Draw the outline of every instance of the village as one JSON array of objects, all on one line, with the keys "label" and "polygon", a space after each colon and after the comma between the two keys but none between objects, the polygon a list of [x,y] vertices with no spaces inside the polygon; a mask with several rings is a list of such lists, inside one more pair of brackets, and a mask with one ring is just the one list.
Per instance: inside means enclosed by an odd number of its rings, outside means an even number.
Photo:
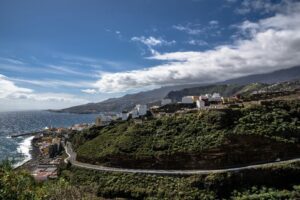
[{"label": "village", "polygon": [[24,164],[23,167],[29,169],[34,178],[38,181],[44,181],[50,179],[56,179],[58,176],[58,169],[60,164],[62,163],[65,156],[64,151],[64,146],[66,142],[72,135],[89,128],[94,127],[104,127],[119,122],[131,120],[136,124],[143,123],[143,121],[152,118],[159,118],[165,116],[174,116],[192,112],[197,112],[200,110],[210,110],[243,107],[245,103],[260,104],[263,99],[273,98],[295,94],[299,94],[299,90],[293,91],[269,92],[261,91],[263,92],[253,92],[250,97],[244,98],[239,95],[237,95],[230,97],[224,97],[217,93],[208,94],[196,96],[182,96],[180,103],[167,98],[161,100],[159,106],[157,105],[149,107],[146,105],[137,104],[130,112],[124,111],[119,113],[109,114],[101,114],[95,119],[95,123],[89,123],[76,124],[67,128],[45,127],[45,129],[36,133],[32,142],[33,148],[33,159]]},{"label": "village", "polygon": [[162,99],[159,106],[152,106],[149,109],[147,105],[137,105],[129,112],[124,111],[120,113],[110,114],[101,114],[95,119],[95,123],[87,124],[89,123],[76,124],[70,127],[65,128],[49,127],[45,127],[45,129],[38,132],[34,136],[32,142],[33,150],[32,148],[33,159],[29,161],[22,166],[30,170],[36,181],[44,181],[50,179],[56,179],[58,176],[58,169],[64,158],[64,147],[66,140],[71,137],[71,135],[83,130],[96,126],[100,127],[109,125],[109,124],[132,119],[136,123],[142,123],[142,121],[152,117],[159,117],[178,113],[182,113],[195,110],[202,109],[219,108],[224,107],[224,104],[228,104],[228,102],[235,103],[239,102],[238,97],[230,98],[224,98],[218,93],[212,93],[214,94],[209,94],[197,96],[187,96],[183,97],[181,102],[174,102],[170,99]]},{"label": "village", "polygon": [[125,121],[129,119],[133,119],[135,123],[139,123],[141,119],[147,119],[147,117],[154,117],[156,118],[168,115],[173,115],[188,112],[196,111],[200,109],[221,109],[230,106],[230,107],[234,106],[238,106],[242,102],[239,95],[232,97],[223,97],[218,93],[211,94],[207,94],[198,96],[183,96],[180,102],[174,102],[173,100],[166,98],[161,100],[160,106],[157,105],[149,107],[146,105],[137,104],[130,112],[125,111],[118,113],[114,115],[101,115],[96,118],[95,125],[98,126],[104,126],[108,125],[113,122],[120,121]]},{"label": "village", "polygon": [[227,97],[221,96],[220,93],[215,92],[211,94],[200,95],[198,96],[183,96],[180,101],[175,101],[169,98],[165,98],[160,101],[160,105],[155,105],[148,108],[148,106],[139,104],[134,107],[131,111],[124,111],[120,113],[113,115],[105,115],[103,114],[96,118],[95,125],[98,126],[106,126],[113,122],[124,121],[131,119],[136,123],[142,123],[142,121],[152,117],[157,118],[164,116],[170,116],[192,112],[196,112],[200,110],[224,109],[229,108],[238,108],[243,107],[248,104],[260,104],[263,100],[284,98],[292,95],[298,96],[300,91],[298,87],[297,89],[291,90],[273,91],[259,90],[251,92],[249,95],[243,95],[237,94],[233,96]]},{"label": "village", "polygon": [[21,168],[25,168],[29,170],[37,182],[44,181],[50,179],[54,179],[58,178],[58,171],[59,165],[63,162],[64,156],[64,149],[65,141],[69,138],[71,134],[76,134],[76,132],[84,130],[84,129],[92,127],[94,124],[81,123],[83,124],[76,124],[70,127],[64,128],[46,127],[42,130],[35,134],[32,143],[32,159],[25,163]]}]

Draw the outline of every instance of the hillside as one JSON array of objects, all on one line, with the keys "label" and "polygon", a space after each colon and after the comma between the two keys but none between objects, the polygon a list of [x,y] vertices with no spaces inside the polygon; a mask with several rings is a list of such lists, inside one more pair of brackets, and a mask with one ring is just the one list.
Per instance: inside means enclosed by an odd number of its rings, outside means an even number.
[{"label": "hillside", "polygon": [[220,93],[221,95],[226,97],[231,96],[237,94],[248,95],[252,93],[253,92],[258,92],[262,91],[267,92],[276,92],[286,90],[293,90],[299,88],[300,88],[300,80],[297,80],[293,81],[289,81],[278,83],[271,84],[263,83],[252,83],[244,85],[232,84],[212,85],[195,87],[191,88],[186,88],[182,90],[175,91],[171,91],[166,97],[171,99],[175,101],[181,101],[182,97],[185,96],[203,95],[208,93],[211,94],[215,92]]},{"label": "hillside", "polygon": [[182,97],[184,96],[188,96],[199,95],[203,94],[203,95],[208,93],[211,94],[215,92],[219,93],[223,96],[231,96],[237,93],[242,90],[246,86],[234,84],[228,84],[224,85],[212,85],[189,88],[186,88],[182,90],[172,91],[171,92],[167,94],[166,98],[172,99],[174,101],[181,101]]},{"label": "hillside", "polygon": [[57,110],[57,112],[84,113],[88,113],[111,112],[119,112],[123,110],[130,110],[137,104],[152,104],[150,103],[156,104],[167,95],[169,91],[175,90],[179,90],[188,87],[193,87],[201,85],[199,84],[191,84],[189,85],[183,85],[163,87],[161,88],[148,91],[144,92],[140,92],[135,94],[128,94],[122,97],[118,98],[113,98],[97,103],[91,103],[83,105],[73,107],[60,110]]},{"label": "hillside", "polygon": [[[97,103],[91,103],[68,108],[59,110],[56,110],[56,112],[85,113],[113,112],[116,111],[129,110],[133,108],[136,104],[156,104],[162,99],[167,96],[169,92],[181,90],[185,88],[189,88],[198,87],[206,84],[187,84],[183,85],[169,86],[148,91],[136,93],[137,94],[129,94],[119,98],[114,98],[110,99]],[[296,79],[300,79],[300,66],[288,69],[276,71],[271,73],[263,74],[259,74],[233,79],[218,83],[217,85],[224,85],[228,84],[233,85],[226,89],[226,91],[222,92],[223,86],[215,89],[224,95],[228,95],[233,94],[236,90],[240,89],[240,85],[242,85],[256,82],[263,83],[272,83],[292,80]],[[213,86],[207,86],[209,91],[214,91]]]},{"label": "hillside", "polygon": [[257,82],[263,83],[267,83],[272,84],[272,83],[288,81],[293,80],[300,79],[300,66],[295,66],[297,67],[287,68],[289,69],[278,70],[270,73],[256,74],[242,77],[238,78],[232,79],[222,82],[222,84],[247,84]]},{"label": "hillside", "polygon": [[132,168],[187,169],[215,169],[260,162],[273,161],[279,158],[284,159],[300,156],[299,130],[300,128],[300,103],[298,99],[293,101],[282,101],[266,102],[261,105],[255,105],[240,109],[233,109],[213,110],[154,119],[145,121],[141,124],[137,124],[132,121],[124,122],[109,126],[99,130],[95,128],[77,135],[73,139],[73,143],[77,149],[77,159],[80,161],[119,167]]}]

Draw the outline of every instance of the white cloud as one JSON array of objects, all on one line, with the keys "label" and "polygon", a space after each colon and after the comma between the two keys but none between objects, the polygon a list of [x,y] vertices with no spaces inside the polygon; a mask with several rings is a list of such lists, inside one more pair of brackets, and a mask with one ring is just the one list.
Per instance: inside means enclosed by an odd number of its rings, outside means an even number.
[{"label": "white cloud", "polygon": [[131,40],[133,41],[140,42],[144,44],[149,47],[160,46],[168,45],[172,45],[176,43],[176,41],[175,40],[169,41],[167,41],[161,38],[156,38],[152,36],[148,37],[148,38],[144,36],[140,36],[142,37],[132,37]]},{"label": "white cloud", "polygon": [[85,71],[80,71],[75,69],[71,67],[58,65],[47,65],[48,69],[44,70],[47,71],[47,70],[51,73],[63,74],[70,75],[74,75],[88,77],[97,77],[97,74],[88,73]]},{"label": "white cloud", "polygon": [[94,89],[84,89],[80,91],[84,92],[83,93],[91,94],[95,94],[98,92]]},{"label": "white cloud", "polygon": [[23,95],[32,93],[32,90],[29,89],[16,86],[13,82],[9,81],[6,76],[0,74],[0,98],[6,98],[13,95]]},{"label": "white cloud", "polygon": [[71,81],[55,80],[51,79],[39,80],[35,80],[29,79],[31,80],[19,78],[9,78],[9,80],[19,83],[26,83],[28,84],[40,86],[49,88],[66,87],[78,88],[89,87],[92,85],[92,82],[80,81]]},{"label": "white cloud", "polygon": [[195,25],[188,24],[184,26],[185,25],[180,25],[181,24],[177,25],[173,25],[173,28],[177,30],[185,32],[191,35],[197,35],[204,32],[204,30],[203,29],[198,27],[199,26],[193,26]]},{"label": "white cloud", "polygon": [[142,44],[146,45],[152,56],[158,54],[157,50],[154,49],[154,47],[165,46],[170,46],[175,44],[176,42],[175,40],[169,41],[167,41],[161,38],[156,38],[152,36],[148,37],[148,38],[144,36],[140,36],[142,37],[133,37],[132,36],[131,41],[138,42],[142,43]]},{"label": "white cloud", "polygon": [[76,97],[72,94],[60,93],[38,93],[32,90],[32,89],[20,87],[18,86],[6,76],[0,74],[0,105],[1,103],[0,111],[10,110],[25,109],[37,109],[62,108],[68,106],[76,105],[89,102],[87,100]]},{"label": "white cloud", "polygon": [[[210,20],[207,25],[203,25],[199,24],[188,23],[185,25],[180,25],[182,24],[177,25],[173,25],[172,27],[173,29],[187,33],[187,34],[196,36],[202,34],[200,35],[210,36],[214,36],[217,29],[219,29],[219,25],[219,21],[215,20]],[[219,31],[221,30],[217,30]]]},{"label": "white cloud", "polygon": [[164,64],[159,65],[143,69],[124,72],[112,73],[103,73],[98,81],[93,86],[101,92],[117,92],[124,91],[135,88],[197,82],[205,83],[225,80],[231,78],[238,77],[255,73],[263,73],[295,66],[300,64],[300,3],[291,3],[288,12],[282,13],[278,13],[274,16],[255,22],[245,22],[240,25],[240,30],[246,30],[250,33],[248,39],[238,39],[231,45],[225,45],[219,46],[214,49],[205,51],[175,52],[161,54],[157,53],[150,58],[153,59],[164,61]]},{"label": "white cloud", "polygon": [[237,0],[225,0],[229,3],[233,3],[237,2]]},{"label": "white cloud", "polygon": [[220,23],[216,20],[212,20],[208,23],[212,26],[216,26]]},{"label": "white cloud", "polygon": [[294,0],[285,0],[275,3],[271,0],[243,0],[241,3],[240,7],[235,10],[237,14],[243,14],[241,15],[247,14],[251,12],[256,12],[269,13],[277,11],[279,11],[285,7],[288,4]]},{"label": "white cloud", "polygon": [[20,61],[19,59],[9,58],[0,57],[0,60],[5,61],[5,62],[17,65],[24,65],[24,62]]},{"label": "white cloud", "polygon": [[207,46],[208,44],[206,41],[202,40],[195,40],[193,39],[186,42],[191,45],[203,46]]}]

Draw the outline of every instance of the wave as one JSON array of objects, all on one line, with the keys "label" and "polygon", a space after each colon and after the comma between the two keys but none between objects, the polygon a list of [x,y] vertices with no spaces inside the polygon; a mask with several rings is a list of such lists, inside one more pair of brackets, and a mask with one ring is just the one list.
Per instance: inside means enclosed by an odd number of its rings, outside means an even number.
[{"label": "wave", "polygon": [[23,155],[24,157],[24,159],[23,160],[18,162],[13,165],[14,168],[16,168],[22,165],[28,161],[31,160],[32,157],[30,152],[32,149],[32,141],[34,137],[35,136],[31,136],[27,138],[26,138],[22,141],[20,142],[18,147],[17,148],[17,152]]}]

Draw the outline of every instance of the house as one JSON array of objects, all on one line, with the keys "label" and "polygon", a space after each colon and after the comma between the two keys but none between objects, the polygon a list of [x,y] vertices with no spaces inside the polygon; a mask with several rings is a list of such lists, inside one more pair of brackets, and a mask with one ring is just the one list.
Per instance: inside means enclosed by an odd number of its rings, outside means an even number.
[{"label": "house", "polygon": [[89,125],[87,124],[76,124],[72,126],[71,129],[72,130],[82,131],[84,129],[89,127]]},{"label": "house", "polygon": [[205,96],[209,101],[212,97],[212,95],[210,94],[206,94]]},{"label": "house", "polygon": [[222,103],[222,98],[220,94],[218,93],[213,93],[213,95],[210,95],[208,99],[209,103],[212,104],[217,104]]},{"label": "house", "polygon": [[124,111],[121,113],[121,120],[124,121],[128,119],[128,113]]},{"label": "house", "polygon": [[123,121],[127,120],[129,115],[128,112],[124,111],[122,111],[122,112],[117,114],[116,117],[118,119],[122,121]]},{"label": "house", "polygon": [[168,99],[162,99],[161,104],[161,106],[168,105],[166,104],[171,104],[172,102],[172,100],[167,98]]},{"label": "house", "polygon": [[214,101],[221,101],[221,95],[218,93],[213,93],[212,98]]},{"label": "house", "polygon": [[130,114],[133,119],[140,117],[139,116],[139,114],[137,108],[136,107],[131,111],[129,112],[129,116]]},{"label": "house", "polygon": [[143,116],[147,114],[147,105],[143,105],[139,104],[137,106],[136,104],[136,109],[138,113],[139,116]]},{"label": "house", "polygon": [[199,108],[200,109],[205,107],[205,101],[201,100],[197,100],[196,102],[197,108]]},{"label": "house", "polygon": [[198,99],[199,101],[199,96],[192,96],[193,102],[195,103]]},{"label": "house", "polygon": [[41,181],[45,181],[49,179],[54,179],[58,177],[57,170],[57,166],[53,165],[39,165],[32,173],[32,175],[36,181],[41,182]]},{"label": "house", "polygon": [[200,100],[204,101],[205,105],[205,106],[209,106],[209,98],[205,95],[200,95],[199,97],[199,101]]},{"label": "house", "polygon": [[194,97],[192,96],[186,96],[182,97],[182,103],[185,104],[193,104],[194,102]]}]

